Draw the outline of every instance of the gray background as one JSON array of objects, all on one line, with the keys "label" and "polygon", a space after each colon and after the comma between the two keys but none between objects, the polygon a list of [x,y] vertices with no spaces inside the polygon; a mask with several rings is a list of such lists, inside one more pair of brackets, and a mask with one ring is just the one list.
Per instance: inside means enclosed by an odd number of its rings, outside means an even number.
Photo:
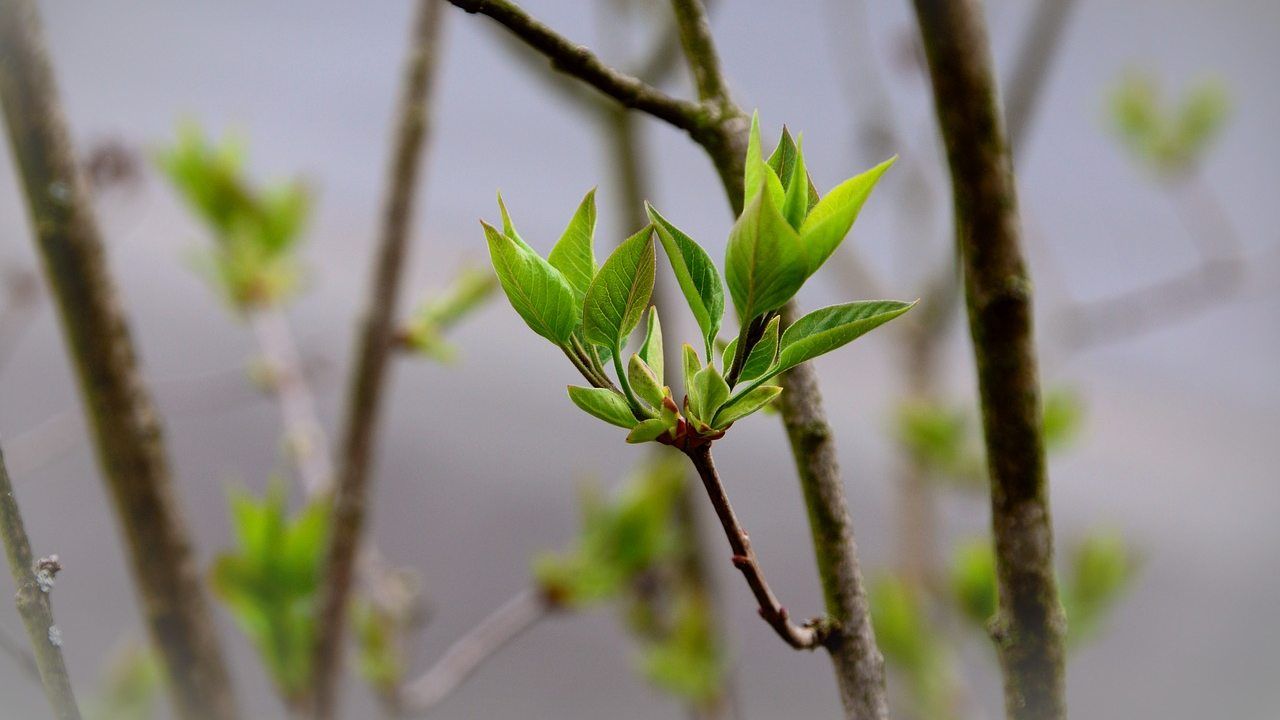
[{"label": "gray background", "polygon": [[[1046,352],[1046,382],[1080,388],[1090,410],[1084,438],[1051,466],[1056,529],[1063,544],[1098,525],[1119,527],[1144,553],[1143,572],[1101,639],[1072,656],[1069,680],[1072,713],[1079,718],[1265,718],[1280,711],[1280,574],[1277,563],[1280,300],[1273,275],[1257,292],[1167,329],[1080,355]],[[247,136],[256,178],[305,176],[320,192],[308,243],[309,288],[290,312],[305,352],[325,361],[317,383],[325,421],[333,429],[374,227],[409,2],[172,2],[41,2],[64,100],[78,142],[113,136],[147,149],[169,139],[182,116]],[[1127,66],[1151,67],[1176,91],[1207,70],[1231,87],[1236,113],[1204,171],[1251,249],[1274,246],[1280,213],[1279,87],[1274,80],[1280,3],[1081,0],[1019,171],[1043,313],[1072,298],[1098,298],[1177,273],[1197,257],[1170,204],[1105,133],[1104,92]],[[454,334],[465,361],[450,368],[407,359],[396,366],[379,456],[374,533],[386,554],[420,568],[437,611],[421,648],[427,659],[520,587],[530,554],[568,541],[575,525],[573,484],[584,475],[612,482],[642,453],[564,402],[571,367],[496,302]],[[163,417],[181,493],[203,561],[226,543],[225,486],[234,481],[258,488],[278,461],[276,408],[246,388],[234,369],[253,356],[252,339],[186,264],[204,235],[151,174],[140,189],[100,201],[111,259]],[[613,182],[599,134],[574,108],[549,98],[534,72],[513,65],[486,20],[449,11],[446,49],[406,301],[444,282],[462,262],[484,260],[476,217],[495,217],[493,191],[503,189],[525,237],[546,251],[586,187]],[[895,61],[910,30],[907,2],[765,2],[724,3],[713,22],[737,99],[761,110],[769,135],[784,121],[805,132],[814,177],[823,188],[875,162],[852,132],[868,101],[866,62],[883,74],[907,154],[932,168],[931,193],[946,204],[925,83]],[[85,435],[63,345],[47,302],[0,380],[0,427],[37,553],[60,552],[67,568],[56,589],[56,605],[74,677],[87,690],[114,642],[140,628],[114,526]],[[631,656],[609,611],[544,623],[496,659],[438,711],[436,718],[655,718],[680,716],[678,705],[652,691],[630,671]],[[873,335],[819,363],[866,567],[884,567],[890,558],[893,462],[885,426],[898,389],[888,338]],[[797,614],[821,607],[800,498],[777,420],[759,417],[736,428],[717,454],[732,495],[773,583]],[[727,561],[717,564],[746,718],[834,717],[837,696],[826,659],[785,649],[761,622]],[[646,121],[658,206],[720,256],[731,219],[711,166],[685,136]],[[942,246],[949,213],[944,206],[920,228],[894,209],[904,190],[891,175],[864,213],[853,239],[899,296],[915,295],[920,253],[895,253],[905,242]],[[7,148],[0,150],[0,264],[35,265]],[[280,715],[252,651],[219,610],[241,693],[254,718]],[[528,7],[574,38],[597,44],[602,10],[566,0],[529,0]],[[43,717],[40,693],[0,657],[0,717]],[[1002,0],[988,6],[998,65],[1006,68],[1031,4]],[[976,638],[968,652],[976,695],[994,718],[1000,698],[988,648]],[[986,504],[963,498],[947,502],[947,523],[957,538],[986,527]],[[972,394],[964,333],[954,333],[950,366],[956,397]],[[850,295],[821,274],[801,295],[810,307]],[[600,248],[617,236],[613,195],[602,191]],[[346,693],[353,718],[371,712],[365,692],[350,681]],[[16,632],[21,623],[5,602],[0,623]],[[684,316],[668,310],[669,342]]]}]

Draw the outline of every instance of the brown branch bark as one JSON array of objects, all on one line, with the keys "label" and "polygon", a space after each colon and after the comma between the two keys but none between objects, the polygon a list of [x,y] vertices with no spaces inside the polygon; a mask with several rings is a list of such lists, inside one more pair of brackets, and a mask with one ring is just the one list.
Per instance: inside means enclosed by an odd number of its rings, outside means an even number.
[{"label": "brown branch bark", "polygon": [[1006,711],[1011,719],[1065,718],[1063,633],[1064,625],[1053,569],[1053,539],[1040,419],[1039,381],[1032,328],[1031,288],[1021,250],[1015,184],[999,105],[982,7],[977,0],[915,0],[916,12],[928,59],[936,109],[952,175],[958,240],[965,273],[965,292],[977,366],[992,495],[992,517],[996,548],[1000,604],[994,631],[1004,676]]},{"label": "brown branch bark", "polygon": [[105,252],[73,154],[34,4],[31,0],[0,0],[0,92],[10,146],[18,168],[44,270],[60,310],[61,323],[80,381],[85,410],[127,546],[127,554],[154,643],[166,667],[172,701],[180,718],[226,720],[237,716],[235,700],[171,478],[160,430],[149,396],[140,379],[133,346],[106,262]]},{"label": "brown branch bark", "polygon": [[0,449],[0,531],[16,590],[15,602],[29,636],[39,677],[46,696],[58,720],[79,720],[80,715],[61,648],[61,638],[55,624],[49,595],[53,574],[60,569],[55,560],[41,560],[42,567],[34,560],[29,541],[14,493],[12,484]]},{"label": "brown branch bark", "polygon": [[403,79],[387,181],[388,186],[368,296],[357,340],[356,356],[348,389],[347,410],[334,497],[334,506],[319,608],[318,629],[313,662],[315,702],[315,718],[334,718],[348,603],[356,557],[362,537],[370,482],[370,472],[386,375],[394,344],[396,308],[406,254],[424,142],[426,138],[443,15],[437,0],[419,0],[413,25],[410,52]]}]

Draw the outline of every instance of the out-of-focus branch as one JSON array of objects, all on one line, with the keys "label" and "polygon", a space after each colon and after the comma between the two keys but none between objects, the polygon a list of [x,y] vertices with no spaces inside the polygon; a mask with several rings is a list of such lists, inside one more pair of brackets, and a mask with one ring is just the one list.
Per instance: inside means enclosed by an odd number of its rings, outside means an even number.
[{"label": "out-of-focus branch", "polygon": [[356,355],[350,380],[332,518],[321,589],[313,665],[316,719],[334,718],[348,603],[354,568],[365,522],[374,447],[387,372],[396,334],[395,318],[421,164],[422,149],[427,135],[431,96],[440,42],[443,13],[438,0],[419,0],[413,25],[410,52],[404,72],[389,165],[385,201],[366,305],[357,338]]},{"label": "out-of-focus branch", "polygon": [[294,342],[292,333],[281,309],[276,306],[249,311],[248,319],[268,368],[267,381],[278,399],[282,418],[286,448],[295,465],[306,495],[310,498],[328,490],[332,480],[331,456],[326,435],[318,420],[314,399],[305,377],[302,361]]},{"label": "out-of-focus branch", "polygon": [[229,678],[172,483],[161,434],[148,393],[140,380],[134,349],[107,265],[103,244],[73,155],[71,142],[58,100],[35,6],[31,0],[0,0],[0,92],[10,147],[17,166],[47,279],[59,306],[63,328],[79,379],[97,450],[127,544],[127,553],[154,642],[168,670],[170,692],[180,718],[230,720],[238,716]]},{"label": "out-of-focus branch", "polygon": [[554,606],[538,591],[529,589],[513,597],[458,639],[430,669],[403,689],[399,714],[405,717],[426,715],[445,698],[460,686],[488,659],[548,615]]},{"label": "out-of-focus branch", "polygon": [[1019,152],[1034,116],[1045,81],[1060,47],[1068,18],[1077,0],[1038,0],[1029,26],[1022,38],[1006,87],[1004,107],[1009,144],[1015,154]]},{"label": "out-of-focus branch", "polygon": [[958,240],[965,273],[965,287],[978,376],[991,487],[1000,607],[993,627],[1004,676],[1006,713],[1010,718],[1043,720],[1065,718],[1064,623],[1053,566],[1053,537],[1040,418],[1039,383],[1032,325],[1031,286],[1022,255],[1015,183],[999,105],[982,5],[976,0],[915,0],[916,12],[929,63],[936,110],[951,170]]},{"label": "out-of-focus branch", "polygon": [[26,331],[30,327],[35,311],[39,306],[40,292],[37,278],[34,273],[14,268],[6,268],[0,275],[0,288],[4,295],[4,305],[0,310],[0,375],[2,375]]},{"label": "out-of-focus branch", "polygon": [[39,683],[41,680],[39,668],[34,657],[28,648],[17,638],[6,629],[0,626],[0,651],[9,656],[29,678]]},{"label": "out-of-focus branch", "polygon": [[55,555],[35,562],[2,453],[0,449],[0,536],[3,540],[12,576],[17,590],[15,601],[28,633],[39,678],[57,720],[79,720],[80,716],[61,648],[61,635],[54,622],[49,594],[54,576],[62,568]]}]

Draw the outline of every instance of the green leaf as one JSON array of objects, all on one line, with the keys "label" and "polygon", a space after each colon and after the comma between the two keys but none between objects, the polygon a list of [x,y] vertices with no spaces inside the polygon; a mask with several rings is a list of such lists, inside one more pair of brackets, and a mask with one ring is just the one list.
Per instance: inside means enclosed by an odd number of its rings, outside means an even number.
[{"label": "green leaf", "polygon": [[966,542],[958,547],[953,559],[950,574],[950,584],[957,603],[965,616],[976,626],[982,629],[997,610],[997,586],[994,550],[989,540],[979,538]]},{"label": "green leaf", "polygon": [[628,435],[626,439],[628,443],[636,444],[653,441],[666,432],[668,428],[666,423],[662,419],[656,418],[646,420],[635,426]]},{"label": "green leaf", "polygon": [[549,263],[562,273],[576,292],[580,300],[584,297],[597,271],[593,248],[593,240],[596,222],[595,188],[593,188],[583,199],[563,234],[548,256]]},{"label": "green leaf", "polygon": [[782,388],[777,386],[763,385],[741,395],[719,409],[712,424],[716,429],[723,429],[732,423],[757,411],[769,404],[782,392]]},{"label": "green leaf", "polygon": [[687,396],[693,392],[694,382],[694,378],[696,374],[702,367],[695,349],[687,343],[682,346],[682,356],[684,391]]},{"label": "green leaf", "polygon": [[729,397],[730,393],[730,388],[714,364],[710,363],[693,375],[692,388],[689,394],[690,408],[695,417],[710,424],[716,413]]},{"label": "green leaf", "polygon": [[831,306],[814,311],[800,318],[783,332],[778,364],[770,374],[774,376],[806,361],[837,349],[875,328],[903,314],[916,304],[896,301],[863,301]]},{"label": "green leaf", "polygon": [[897,161],[897,155],[871,169],[845,181],[834,188],[813,207],[799,229],[800,238],[808,263],[808,274],[814,273],[836,249],[848,233],[867,198],[885,171]]},{"label": "green leaf", "polygon": [[735,305],[742,320],[746,321],[783,305],[798,291],[807,276],[807,262],[798,235],[766,192],[757,196],[738,219],[730,233],[726,254],[726,279]]},{"label": "green leaf", "polygon": [[[785,125],[778,143],[768,160],[768,164],[782,181],[785,191],[789,191],[795,163],[797,156],[797,146]],[[818,191],[806,171],[804,177],[808,197],[806,211],[811,209],[821,199]]]},{"label": "green leaf", "polygon": [[748,207],[763,187],[767,188],[767,192],[775,207],[781,207],[785,195],[780,178],[764,160],[761,145],[759,121],[759,111],[753,113],[747,150],[744,166],[744,195],[743,208]]},{"label": "green leaf", "polygon": [[638,323],[651,297],[655,279],[655,250],[652,238],[652,225],[646,227],[619,245],[605,262],[591,284],[586,294],[584,306],[584,336],[590,342],[609,348],[618,349]]},{"label": "green leaf", "polygon": [[[760,339],[748,355],[739,374],[738,382],[745,382],[762,376],[768,373],[778,358],[780,317],[775,316],[769,323]],[[734,338],[725,348],[722,363],[726,369],[731,365],[737,346],[738,339]]]},{"label": "green leaf", "polygon": [[654,208],[646,202],[646,210],[656,230],[680,287],[708,346],[712,343],[720,328],[724,311],[724,295],[719,273],[707,253],[693,240],[669,222]]},{"label": "green leaf", "polygon": [[499,191],[497,198],[501,216],[503,228],[503,234],[512,239],[518,245],[529,252],[537,254],[532,247],[525,242],[516,229],[500,192]]},{"label": "green leaf", "polygon": [[809,197],[808,176],[803,155],[802,136],[797,139],[796,151],[790,176],[787,181],[784,200],[782,204],[782,213],[792,227],[799,230],[809,211]]},{"label": "green leaf", "polygon": [[587,388],[575,386],[568,386],[568,396],[582,410],[608,423],[629,429],[639,424],[625,398],[615,391],[604,388]]},{"label": "green leaf", "polygon": [[659,386],[664,384],[664,356],[662,332],[656,307],[651,306],[649,311],[646,335],[639,352],[640,357],[653,373]]},{"label": "green leaf", "polygon": [[636,395],[656,408],[661,406],[664,395],[663,387],[653,371],[638,354],[632,354],[628,366],[628,378],[632,388]]},{"label": "green leaf", "polygon": [[561,273],[534,252],[523,247],[515,240],[482,221],[492,262],[500,283],[512,306],[534,332],[559,345],[566,343],[579,323],[580,311],[572,289]]}]

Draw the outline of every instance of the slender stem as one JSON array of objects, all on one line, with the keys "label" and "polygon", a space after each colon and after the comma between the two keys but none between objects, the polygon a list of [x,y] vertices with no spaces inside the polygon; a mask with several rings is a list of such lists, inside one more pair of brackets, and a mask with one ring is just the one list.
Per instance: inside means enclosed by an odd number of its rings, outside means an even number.
[{"label": "slender stem", "polygon": [[823,645],[827,636],[821,623],[814,621],[801,626],[790,623],[788,611],[779,602],[766,581],[746,532],[737,519],[715,467],[709,443],[686,451],[700,477],[723,528],[733,553],[732,562],[742,573],[759,605],[759,614],[787,644],[796,649],[811,650]]},{"label": "slender stem", "polygon": [[1047,76],[1061,43],[1061,38],[1067,25],[1067,19],[1078,0],[1038,0],[1029,27],[1021,41],[1008,82],[1008,89],[1005,110],[1009,145],[1015,153],[1019,152],[1034,115]]},{"label": "slender stem", "polygon": [[647,411],[647,406],[642,404],[635,395],[632,389],[620,357],[624,347],[619,343],[614,349],[612,355],[612,360],[616,374],[624,394],[632,408],[633,412],[639,416],[650,416],[653,414]]},{"label": "slender stem", "polygon": [[419,0],[413,25],[410,50],[403,78],[387,180],[388,186],[367,300],[356,346],[356,356],[350,381],[332,519],[319,604],[318,628],[313,663],[316,718],[334,718],[348,603],[355,561],[362,537],[379,415],[395,333],[395,318],[428,120],[430,92],[432,88],[443,15],[438,0]]},{"label": "slender stem", "polygon": [[428,713],[476,672],[483,663],[538,622],[547,617],[552,608],[543,595],[530,588],[513,597],[456,641],[432,667],[416,680],[405,686],[402,693],[400,712],[401,716],[420,716]]},{"label": "slender stem", "polygon": [[147,390],[140,377],[136,355],[83,180],[74,157],[33,0],[0,0],[0,93],[10,148],[19,172],[45,274],[60,311],[61,324],[80,383],[81,393],[97,453],[127,546],[126,552],[153,642],[167,671],[169,691],[179,718],[229,720],[237,716],[236,703],[191,543],[172,482],[161,431]]},{"label": "slender stem", "polygon": [[[34,659],[45,694],[58,720],[79,720],[80,715],[61,648],[60,634],[54,622],[49,594],[53,574],[60,568],[55,559],[45,559],[38,563],[34,560],[29,541],[4,461],[2,449],[0,451],[0,536],[3,540],[9,565],[17,591],[15,601],[28,633],[34,653]],[[38,577],[37,572],[47,573]]]},{"label": "slender stem", "polygon": [[327,438],[319,422],[314,399],[305,378],[301,360],[286,318],[277,306],[250,311],[248,319],[264,357],[270,369],[270,382],[279,403],[286,444],[307,497],[314,497],[328,490],[332,479],[331,456]]},{"label": "slender stem", "polygon": [[29,678],[38,683],[42,682],[39,669],[34,656],[26,646],[17,638],[12,635],[7,629],[0,627],[0,650],[9,656]]},{"label": "slender stem", "polygon": [[999,106],[982,6],[975,0],[915,0],[916,12],[929,64],[938,118],[951,170],[958,238],[965,274],[965,289],[977,368],[992,494],[992,512],[999,586],[999,611],[993,627],[1004,676],[1006,711],[1010,718],[1034,720],[1065,718],[1063,620],[1053,568],[1053,538],[1040,418],[1039,381],[1032,326],[1031,286],[1022,255],[1015,183]]}]

